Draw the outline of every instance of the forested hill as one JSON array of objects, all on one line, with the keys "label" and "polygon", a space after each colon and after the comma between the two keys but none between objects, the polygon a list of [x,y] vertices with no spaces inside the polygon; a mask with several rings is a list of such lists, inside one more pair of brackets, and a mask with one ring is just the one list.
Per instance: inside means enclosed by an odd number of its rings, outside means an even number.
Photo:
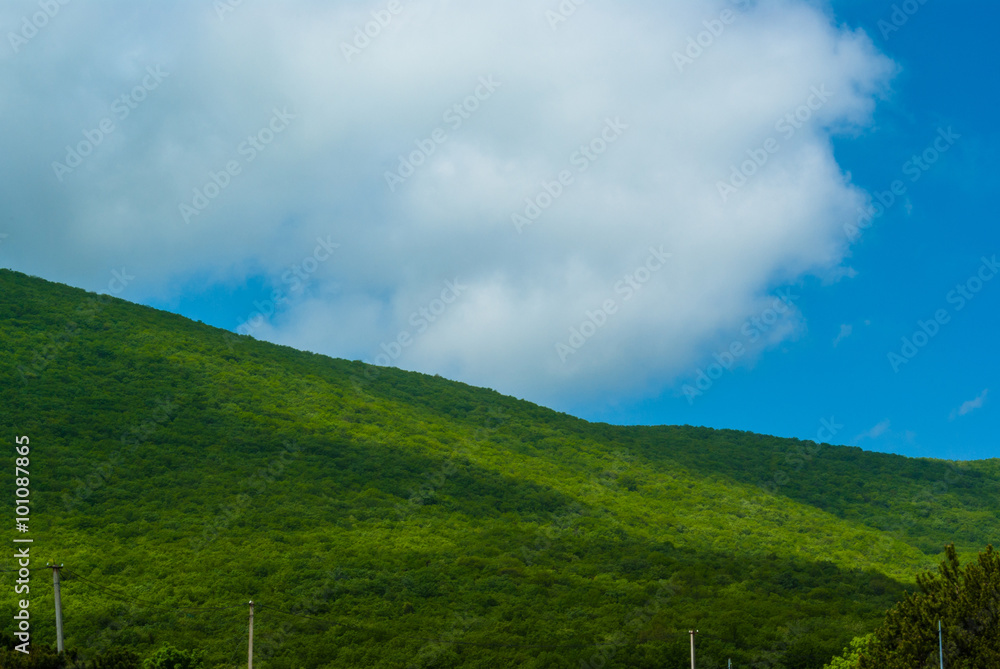
[{"label": "forested hill", "polygon": [[[62,594],[67,646],[86,656],[120,646],[145,656],[164,644],[206,651],[209,667],[246,663],[247,600],[255,600],[255,658],[260,667],[685,667],[689,628],[699,628],[699,667],[751,666],[818,668],[855,636],[869,632],[914,583],[917,572],[936,565],[950,541],[966,556],[1000,540],[1000,468],[997,461],[961,463],[914,459],[748,433],[688,427],[618,427],[587,422],[493,392],[430,376],[329,358],[241,337],[174,315],[0,269],[0,418],[12,466],[15,435],[30,436],[32,567],[64,563]],[[51,574],[40,569],[31,581],[32,633],[40,642],[55,640]],[[0,610],[0,630],[13,631],[14,587],[6,587]],[[4,478],[6,500],[14,499],[14,476]],[[16,568],[9,556],[0,568]]]}]

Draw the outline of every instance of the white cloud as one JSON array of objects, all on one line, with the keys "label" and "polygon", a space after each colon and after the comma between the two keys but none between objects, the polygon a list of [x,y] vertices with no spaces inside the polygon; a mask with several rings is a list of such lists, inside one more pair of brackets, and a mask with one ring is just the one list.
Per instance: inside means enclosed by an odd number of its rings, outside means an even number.
[{"label": "white cloud", "polygon": [[[280,285],[281,272],[310,252],[317,236],[333,235],[342,249],[313,275],[314,291],[255,332],[256,336],[343,357],[371,360],[403,331],[414,336],[393,363],[488,386],[558,406],[659,391],[734,338],[744,320],[768,308],[772,290],[805,277],[846,277],[843,227],[865,198],[835,161],[830,136],[863,127],[895,67],[863,34],[837,25],[810,1],[763,0],[739,16],[693,64],[678,73],[673,56],[730,2],[585,4],[553,33],[545,17],[546,3],[516,0],[501,4],[414,0],[349,64],[339,47],[376,8],[341,2],[245,3],[221,22],[209,3],[189,1],[123,13],[124,2],[71,6],[18,54],[0,54],[5,124],[0,150],[17,158],[0,165],[0,208],[13,225],[4,249],[16,249],[16,269],[94,289],[104,288],[110,268],[126,265],[137,275],[136,296],[172,295],[194,281],[237,282],[261,274]],[[109,114],[114,98],[133,88],[152,64],[171,74],[70,176],[58,183],[50,165]],[[187,226],[177,208],[232,160],[240,161],[241,173]],[[449,138],[393,193],[386,187],[385,174],[440,126]],[[571,170],[574,182],[520,235],[510,219],[563,170]],[[781,148],[724,204],[716,184],[773,136]],[[609,298],[620,307],[584,346],[562,363],[555,347]],[[641,267],[651,246],[662,246],[673,256],[627,303],[615,284]],[[239,154],[240,143],[267,126],[275,106],[297,115],[252,163]],[[469,289],[420,333],[410,319],[456,277]],[[609,117],[629,126],[583,173],[571,160],[581,146],[600,136]],[[444,115],[491,75],[501,86],[454,131]],[[789,138],[775,126],[823,87],[832,93]],[[801,313],[774,336],[794,337]],[[8,25],[21,18],[7,7],[0,17]]]},{"label": "white cloud", "polygon": [[866,439],[875,439],[886,433],[890,428],[890,419],[886,419],[879,422],[869,430],[861,434],[857,435],[853,440],[857,442]]},{"label": "white cloud", "polygon": [[952,411],[950,415],[950,420],[954,420],[960,416],[964,416],[974,411],[983,407],[988,395],[989,389],[984,389],[980,395],[974,399],[965,402],[958,408]]}]

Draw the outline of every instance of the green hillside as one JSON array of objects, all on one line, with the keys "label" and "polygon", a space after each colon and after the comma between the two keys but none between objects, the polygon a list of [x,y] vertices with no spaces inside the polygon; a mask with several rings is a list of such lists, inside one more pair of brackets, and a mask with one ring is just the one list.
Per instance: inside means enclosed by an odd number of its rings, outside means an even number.
[{"label": "green hillside", "polygon": [[[146,655],[166,643],[207,652],[208,666],[246,666],[247,600],[255,600],[255,666],[279,669],[326,667],[683,667],[688,660],[688,628],[698,628],[699,667],[726,667],[818,668],[856,636],[868,633],[953,541],[964,557],[1000,540],[1000,468],[997,461],[962,463],[915,459],[740,432],[688,427],[619,427],[587,422],[487,390],[430,376],[333,359],[241,337],[167,313],[0,269],[0,423],[13,470],[15,435],[31,437],[32,567],[64,563],[62,595],[67,644],[86,657],[115,646]],[[38,570],[31,579],[32,639],[54,641],[51,572]],[[16,598],[11,585],[0,600],[0,630],[12,632]],[[14,499],[14,475],[3,480],[5,498]],[[17,569],[9,556],[0,568]]]}]

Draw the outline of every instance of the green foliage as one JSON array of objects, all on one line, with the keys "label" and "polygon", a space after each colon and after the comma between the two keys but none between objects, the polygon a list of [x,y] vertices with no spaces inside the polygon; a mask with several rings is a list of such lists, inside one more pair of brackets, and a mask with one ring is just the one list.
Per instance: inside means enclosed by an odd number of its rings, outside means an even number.
[{"label": "green foliage", "polygon": [[142,662],[142,669],[204,669],[205,664],[202,654],[194,651],[181,650],[166,644]]},{"label": "green foliage", "polygon": [[55,648],[35,641],[29,643],[28,654],[15,650],[15,646],[24,642],[7,632],[0,631],[0,669],[70,669],[76,659],[76,652],[58,653]]},{"label": "green foliage", "polygon": [[[273,669],[434,666],[475,667],[685,666],[689,627],[700,628],[699,667],[766,666],[772,669],[815,669],[879,622],[887,609],[917,587],[912,575],[939,562],[941,547],[954,540],[966,554],[985,545],[1000,522],[1000,466],[921,460],[738,432],[680,426],[628,427],[593,424],[488,390],[429,376],[328,358],[241,337],[166,313],[0,270],[0,427],[9,445],[16,434],[31,436],[32,563],[64,562],[62,593],[67,646],[92,663],[116,648],[145,658],[162,645],[203,649],[208,667],[234,667],[246,661],[247,600],[255,600],[255,664]],[[31,584],[32,638],[53,639],[51,580],[35,572]],[[15,603],[0,598],[0,629],[10,629]],[[13,498],[13,479],[2,492]]]},{"label": "green foliage", "polygon": [[860,637],[855,637],[844,651],[842,655],[834,658],[828,664],[824,665],[824,669],[857,669],[861,654],[869,645],[874,637],[873,633]]},{"label": "green foliage", "polygon": [[1000,666],[1000,554],[990,546],[962,570],[955,546],[948,546],[938,574],[927,572],[918,577],[919,592],[912,594],[887,614],[885,621],[861,654],[857,666],[861,669],[931,669],[939,666],[938,620],[942,622],[945,660],[948,667],[954,669],[983,669]]},{"label": "green foliage", "polygon": [[143,667],[143,663],[140,657],[134,652],[118,648],[111,648],[100,654],[87,664],[85,669],[139,669]]}]

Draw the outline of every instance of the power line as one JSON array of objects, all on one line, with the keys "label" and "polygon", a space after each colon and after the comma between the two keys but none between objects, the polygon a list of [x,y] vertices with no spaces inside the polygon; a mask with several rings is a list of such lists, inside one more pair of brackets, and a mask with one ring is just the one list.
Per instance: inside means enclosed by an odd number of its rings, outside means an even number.
[{"label": "power line", "polygon": [[[531,644],[508,642],[471,641],[452,639],[444,639],[413,634],[394,633],[387,630],[364,627],[333,619],[289,611],[267,604],[262,605],[258,602],[256,606],[257,611],[273,611],[280,614],[340,627],[384,640],[392,639],[416,641],[446,645],[466,646],[488,648],[514,648],[544,650],[577,649],[583,648],[637,646],[653,642],[666,642],[673,636],[688,635],[686,631],[672,630],[656,637],[643,640],[608,642],[584,642],[580,641],[560,644]],[[121,601],[180,611],[207,612],[227,611],[244,608],[244,604],[220,607],[187,607],[131,596],[96,582],[70,569],[63,569],[71,579],[78,579],[86,585],[97,589]],[[705,636],[727,643],[732,643],[724,639],[710,635]]]},{"label": "power line", "polygon": [[142,603],[151,606],[164,607],[184,611],[218,611],[229,610],[242,607],[239,605],[224,607],[187,607],[170,604],[161,601],[157,602],[129,596],[97,583],[71,570],[65,568],[66,574],[74,578],[78,578],[91,586],[108,593],[123,601]]},{"label": "power line", "polygon": [[[651,639],[647,641],[621,642],[583,642],[567,644],[550,645],[542,644],[523,644],[500,642],[484,642],[449,640],[413,635],[393,634],[380,630],[367,629],[334,620],[285,611],[273,606],[266,607],[258,605],[258,610],[272,610],[278,613],[326,623],[361,632],[379,634],[394,639],[403,639],[416,640],[434,643],[497,648],[525,648],[545,650],[617,646],[629,646],[642,645],[651,641],[662,641],[666,639]],[[674,630],[674,634],[680,635],[681,633]]]}]

